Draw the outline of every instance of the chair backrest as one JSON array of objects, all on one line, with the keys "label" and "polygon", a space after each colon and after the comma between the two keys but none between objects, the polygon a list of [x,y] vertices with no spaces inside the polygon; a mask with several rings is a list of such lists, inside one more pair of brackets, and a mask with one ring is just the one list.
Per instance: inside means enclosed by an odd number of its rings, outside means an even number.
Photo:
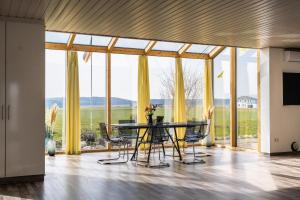
[{"label": "chair backrest", "polygon": [[[185,128],[185,136],[188,136],[193,135],[194,137],[195,133],[196,131],[197,133],[196,128],[198,127],[193,126],[191,127],[189,127]],[[198,121],[196,121],[187,121],[187,123],[194,123]]]},{"label": "chair backrest", "polygon": [[[186,128],[185,137],[194,137],[199,139],[199,140],[203,139],[208,135],[207,131],[209,126],[206,124],[201,124],[203,125],[199,125],[191,127]],[[188,123],[192,123],[197,121],[188,121]]]},{"label": "chair backrest", "polygon": [[[123,128],[125,129],[120,129],[118,130],[120,135],[123,136],[132,136],[137,134],[137,130],[135,129],[129,129]],[[119,122],[118,120],[119,124],[135,123],[136,123],[136,121],[131,119],[126,119],[124,120],[119,120]]]},{"label": "chair backrest", "polygon": [[105,123],[101,122],[100,124],[99,122],[100,128],[100,134],[103,139],[107,141],[110,141],[110,138],[108,134],[107,128]]},{"label": "chair backrest", "polygon": [[158,124],[162,124],[164,119],[164,116],[157,116],[156,119],[156,123]]},{"label": "chair backrest", "polygon": [[125,120],[120,120],[118,121],[119,123],[120,124],[133,123],[137,122],[136,121],[132,119],[123,119]]},{"label": "chair backrest", "polygon": [[[165,128],[155,128],[151,131],[155,131],[153,133],[154,139],[155,141],[160,142],[168,141],[169,139],[169,135],[166,130]],[[158,125],[163,123],[164,117],[165,116],[157,116],[156,119],[156,124],[158,124]]]}]

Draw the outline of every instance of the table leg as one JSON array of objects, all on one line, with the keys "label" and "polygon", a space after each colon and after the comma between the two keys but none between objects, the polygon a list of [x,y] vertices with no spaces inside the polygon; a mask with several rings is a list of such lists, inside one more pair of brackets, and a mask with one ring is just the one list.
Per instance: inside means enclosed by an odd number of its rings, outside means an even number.
[{"label": "table leg", "polygon": [[[139,147],[141,143],[141,142],[138,142],[139,138],[140,128],[138,130],[136,141],[135,149],[133,154],[131,158],[131,161],[133,161],[136,156],[136,152],[137,152]],[[141,136],[141,141],[143,140],[148,130],[148,128],[146,128],[146,129],[142,137]]]},{"label": "table leg", "polygon": [[152,129],[150,130],[151,134],[151,139],[149,149],[147,161],[148,165],[149,165],[151,151],[153,139],[153,130]]},{"label": "table leg", "polygon": [[180,161],[182,161],[182,156],[181,155],[180,148],[177,135],[176,127],[174,127],[174,132],[177,146],[177,148],[176,148],[179,155]]},{"label": "table leg", "polygon": [[[174,140],[173,140],[172,136],[169,132],[167,128],[165,128],[165,129],[169,136],[171,140],[173,145],[178,153],[181,161],[182,159],[181,155],[180,150],[177,139],[177,135],[176,128],[174,128],[176,134],[175,135],[177,143],[177,145],[176,145]],[[173,150],[174,152],[174,149]]]}]

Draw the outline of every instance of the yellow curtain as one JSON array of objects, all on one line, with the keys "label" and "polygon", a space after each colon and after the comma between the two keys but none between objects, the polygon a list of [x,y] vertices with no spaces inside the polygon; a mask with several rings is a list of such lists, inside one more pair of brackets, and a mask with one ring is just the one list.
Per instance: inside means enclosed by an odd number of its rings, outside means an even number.
[{"label": "yellow curtain", "polygon": [[78,59],[77,52],[69,51],[67,53],[67,59],[66,88],[66,145],[65,152],[68,154],[80,154],[81,149],[80,136],[80,103],[79,84],[78,63]]},{"label": "yellow curtain", "polygon": [[[145,114],[145,109],[150,103],[150,92],[149,81],[148,64],[148,60],[147,56],[143,55],[141,55],[140,57],[139,55],[138,75],[138,92],[137,111],[137,122],[140,123],[146,123],[147,121]],[[141,129],[143,130],[140,130],[140,136],[142,136],[143,135],[145,130]],[[145,146],[141,146],[142,149],[146,147]]]},{"label": "yellow curtain", "polygon": [[142,55],[140,56],[139,57],[138,76],[138,92],[137,111],[137,122],[140,123],[146,123],[147,121],[145,115],[145,109],[150,103],[150,94],[149,83],[148,64],[148,60],[147,56]]},{"label": "yellow curtain", "polygon": [[[182,62],[181,58],[176,58],[176,62],[175,81],[175,87],[174,106],[174,122],[186,122],[186,107],[185,109],[186,104],[185,99],[184,80],[183,75]],[[184,128],[181,128],[177,129],[177,134],[178,138],[183,138],[185,134],[185,130]]]},{"label": "yellow curtain", "polygon": [[[209,109],[213,107],[213,83],[212,70],[213,66],[212,61],[211,59],[207,59],[205,60],[204,73],[204,89],[203,106],[203,110],[204,118],[207,119]],[[214,143],[215,136],[214,125],[214,115],[212,115],[210,127],[210,136],[206,139],[207,145],[211,145],[207,143],[215,144]]]}]

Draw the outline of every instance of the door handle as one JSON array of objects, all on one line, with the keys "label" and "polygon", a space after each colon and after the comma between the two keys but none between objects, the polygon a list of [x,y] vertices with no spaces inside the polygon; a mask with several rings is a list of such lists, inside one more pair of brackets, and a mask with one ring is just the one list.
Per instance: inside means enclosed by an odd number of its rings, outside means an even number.
[{"label": "door handle", "polygon": [[10,119],[10,105],[8,105],[8,112],[7,117],[9,121]]}]

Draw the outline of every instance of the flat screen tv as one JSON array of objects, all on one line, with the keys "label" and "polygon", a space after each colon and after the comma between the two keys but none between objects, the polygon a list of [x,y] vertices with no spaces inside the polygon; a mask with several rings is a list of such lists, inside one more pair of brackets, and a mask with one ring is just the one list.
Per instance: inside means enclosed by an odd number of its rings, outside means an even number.
[{"label": "flat screen tv", "polygon": [[288,73],[284,72],[283,75],[283,105],[300,105],[300,73]]}]

